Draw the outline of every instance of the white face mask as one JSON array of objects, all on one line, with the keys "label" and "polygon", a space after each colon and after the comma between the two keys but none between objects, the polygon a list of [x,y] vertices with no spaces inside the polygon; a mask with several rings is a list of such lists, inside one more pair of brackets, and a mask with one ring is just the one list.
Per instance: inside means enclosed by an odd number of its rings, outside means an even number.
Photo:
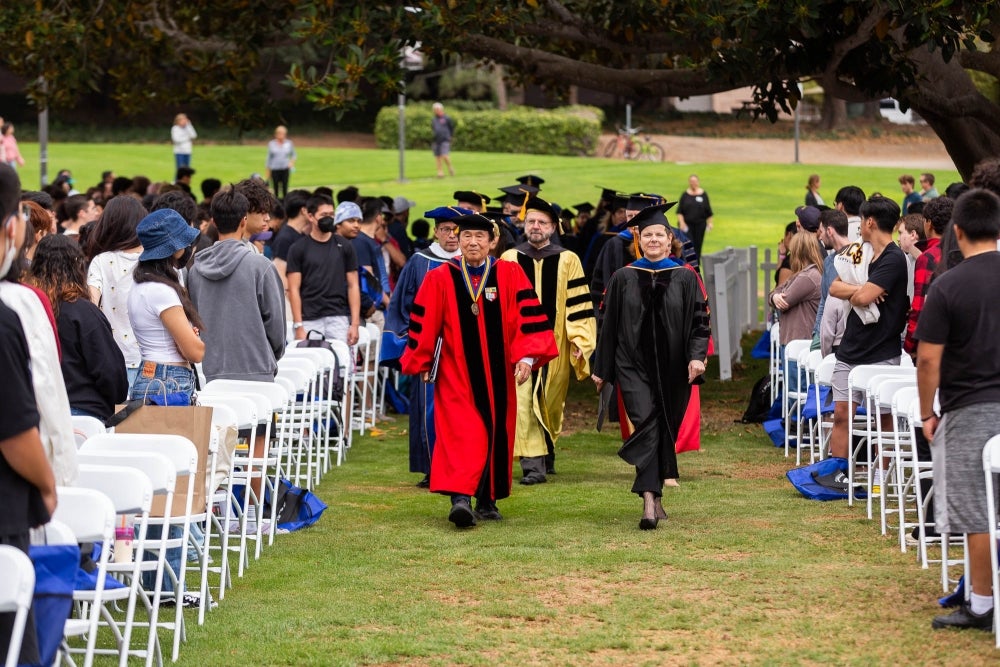
[{"label": "white face mask", "polygon": [[3,227],[3,239],[5,246],[3,259],[0,262],[0,279],[6,276],[17,256],[18,252],[16,245],[13,241],[13,239],[9,239],[7,234],[8,226],[15,223],[10,216]]}]

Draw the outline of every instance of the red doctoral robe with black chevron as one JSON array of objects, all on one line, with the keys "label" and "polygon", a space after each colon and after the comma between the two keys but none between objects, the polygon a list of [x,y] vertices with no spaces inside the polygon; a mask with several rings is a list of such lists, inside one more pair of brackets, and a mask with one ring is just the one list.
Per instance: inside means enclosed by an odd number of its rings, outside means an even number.
[{"label": "red doctoral robe with black chevron", "polygon": [[400,359],[404,374],[417,374],[431,370],[437,338],[443,339],[437,382],[434,389],[436,442],[431,463],[430,491],[448,494],[461,494],[499,500],[510,496],[517,403],[515,392],[514,365],[525,357],[534,359],[533,369],[538,369],[559,354],[548,320],[526,275],[517,263],[489,258],[493,263],[483,294],[478,298],[479,315],[472,313],[472,301],[456,259],[427,273],[412,306],[407,348]]}]

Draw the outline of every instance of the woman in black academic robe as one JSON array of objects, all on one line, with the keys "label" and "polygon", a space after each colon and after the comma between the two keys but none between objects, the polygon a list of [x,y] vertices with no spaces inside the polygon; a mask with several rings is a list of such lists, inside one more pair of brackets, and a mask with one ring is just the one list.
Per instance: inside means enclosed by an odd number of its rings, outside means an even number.
[{"label": "woman in black academic robe", "polygon": [[671,205],[646,208],[632,222],[638,221],[640,248],[645,256],[613,274],[605,295],[603,324],[599,335],[592,377],[600,390],[605,383],[617,384],[627,416],[636,429],[618,452],[623,459],[636,466],[636,477],[632,491],[644,499],[644,508],[640,528],[646,530],[655,528],[659,519],[667,518],[661,503],[663,480],[678,478],[675,448],[676,435],[684,416],[690,394],[690,384],[702,381],[710,333],[707,306],[694,271],[669,256],[674,238],[663,212]]}]

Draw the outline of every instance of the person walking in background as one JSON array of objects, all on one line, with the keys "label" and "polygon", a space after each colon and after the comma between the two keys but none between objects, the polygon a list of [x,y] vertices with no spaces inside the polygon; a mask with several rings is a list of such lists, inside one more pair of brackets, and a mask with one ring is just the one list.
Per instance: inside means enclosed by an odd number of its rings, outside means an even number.
[{"label": "person walking in background", "polygon": [[901,174],[898,179],[901,191],[904,196],[901,206],[901,211],[903,215],[908,214],[909,205],[923,201],[921,194],[915,191],[915,180],[913,176],[909,174]]},{"label": "person walking in background", "polygon": [[920,176],[921,189],[919,193],[924,203],[940,196],[934,185],[935,183],[935,176],[931,173],[922,173]]},{"label": "person walking in background", "polygon": [[811,174],[808,179],[807,186],[806,185],[807,192],[805,199],[805,205],[817,207],[826,206],[819,192],[821,181],[819,174]]},{"label": "person walking in background", "polygon": [[435,103],[432,107],[433,114],[432,121],[432,150],[436,160],[437,177],[443,177],[442,165],[446,165],[450,176],[455,176],[450,159],[450,147],[455,128],[454,120],[445,114],[444,108],[441,103]]},{"label": "person walking in background", "polygon": [[13,124],[9,123],[5,123],[0,126],[0,151],[2,151],[2,161],[16,170],[18,166],[25,166],[25,161],[19,150],[18,144],[14,134],[15,130]]},{"label": "person walking in background", "polygon": [[294,167],[297,156],[292,141],[287,138],[287,128],[280,124],[275,130],[273,139],[269,141],[267,154],[265,179],[270,183],[276,197],[283,200],[287,194],[290,174]]},{"label": "person walking in background", "polygon": [[713,213],[707,192],[701,188],[698,176],[693,174],[689,178],[689,184],[687,190],[681,195],[676,211],[679,229],[689,235],[694,247],[695,253],[699,258],[702,253],[702,249],[705,233],[713,228]]},{"label": "person walking in background", "polygon": [[193,125],[185,114],[181,113],[176,115],[171,131],[171,138],[173,145],[173,151],[175,158],[175,167],[177,168],[190,166],[193,143],[193,140],[197,138],[197,134]]},{"label": "person walking in background", "polygon": [[93,416],[103,422],[115,413],[115,405],[126,400],[129,386],[124,357],[118,346],[110,324],[101,311],[90,299],[87,282],[87,267],[83,253],[75,241],[64,235],[48,235],[40,242],[31,268],[30,281],[47,295],[56,317],[61,350],[61,369],[73,415]]}]

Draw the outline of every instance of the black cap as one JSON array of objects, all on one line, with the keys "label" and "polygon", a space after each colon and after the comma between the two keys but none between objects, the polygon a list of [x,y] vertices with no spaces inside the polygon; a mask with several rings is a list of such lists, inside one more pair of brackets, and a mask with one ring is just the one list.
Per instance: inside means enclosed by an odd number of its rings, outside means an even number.
[{"label": "black cap", "polygon": [[560,219],[566,221],[574,219],[575,215],[573,211],[569,208],[565,208],[560,211]]},{"label": "black cap", "polygon": [[491,202],[491,198],[487,196],[474,191],[455,191],[452,197],[458,202],[478,203],[484,207]]},{"label": "black cap", "polygon": [[632,193],[628,198],[626,208],[629,210],[642,210],[651,206],[657,205],[665,201],[661,196],[653,194],[637,193]]},{"label": "black cap", "polygon": [[588,202],[584,202],[573,206],[574,209],[579,213],[588,213],[594,210],[594,206]]},{"label": "black cap", "polygon": [[475,230],[486,231],[495,236],[495,223],[489,218],[483,215],[477,214],[472,214],[458,217],[453,219],[457,226],[459,231]]},{"label": "black cap", "polygon": [[547,202],[536,195],[532,195],[528,199],[524,206],[525,211],[537,210],[544,213],[549,216],[551,222],[555,223],[559,217],[553,205]]},{"label": "black cap", "polygon": [[546,181],[542,178],[533,174],[529,174],[517,177],[516,180],[523,185],[533,186],[539,189],[541,185]]},{"label": "black cap", "polygon": [[597,186],[602,190],[601,195],[601,199],[606,201],[611,202],[618,196],[618,191],[614,189],[607,188],[603,186]]},{"label": "black cap", "polygon": [[637,226],[640,231],[650,226],[660,224],[665,226],[670,230],[670,225],[664,213],[675,205],[677,202],[667,202],[667,203],[646,207],[639,212],[629,223],[630,226]]}]

